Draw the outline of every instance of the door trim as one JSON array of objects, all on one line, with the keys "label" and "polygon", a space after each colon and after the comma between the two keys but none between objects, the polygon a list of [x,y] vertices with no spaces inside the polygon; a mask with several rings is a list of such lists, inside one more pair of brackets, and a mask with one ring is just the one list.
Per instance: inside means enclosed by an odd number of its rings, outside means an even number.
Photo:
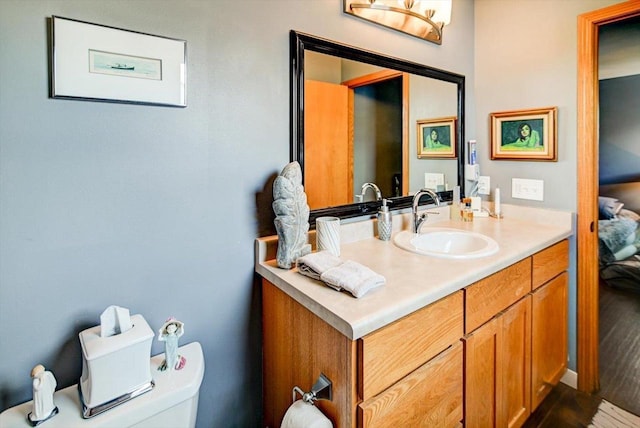
[{"label": "door trim", "polygon": [[598,245],[597,230],[598,210],[597,206],[599,149],[598,144],[598,109],[599,103],[598,82],[598,36],[599,26],[626,19],[640,14],[640,0],[631,0],[587,13],[578,16],[578,73],[577,108],[578,176],[577,257],[577,356],[578,390],[589,393],[599,390],[598,355],[599,350],[598,277]]}]

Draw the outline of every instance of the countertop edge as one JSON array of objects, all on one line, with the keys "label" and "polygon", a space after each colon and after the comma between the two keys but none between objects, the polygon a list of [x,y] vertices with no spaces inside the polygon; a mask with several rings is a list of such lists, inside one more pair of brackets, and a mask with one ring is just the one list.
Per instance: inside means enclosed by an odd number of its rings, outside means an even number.
[{"label": "countertop edge", "polygon": [[[525,247],[518,249],[507,255],[503,255],[481,267],[475,266],[471,272],[432,289],[427,288],[412,292],[405,300],[401,298],[392,305],[375,307],[370,317],[347,320],[348,316],[339,315],[346,310],[342,305],[332,303],[336,292],[320,282],[298,274],[296,269],[281,269],[268,257],[270,245],[277,245],[277,237],[259,238],[256,242],[255,271],[299,303],[351,340],[358,339],[465,287],[505,268],[573,235],[574,214],[570,212],[564,212],[568,217],[558,226],[544,225],[553,229],[547,232],[545,238]],[[379,245],[377,239],[365,237],[360,245]],[[367,305],[359,298],[353,305]],[[532,223],[533,227],[545,223]],[[477,219],[478,223],[487,220]],[[557,210],[554,215],[558,215]]]}]

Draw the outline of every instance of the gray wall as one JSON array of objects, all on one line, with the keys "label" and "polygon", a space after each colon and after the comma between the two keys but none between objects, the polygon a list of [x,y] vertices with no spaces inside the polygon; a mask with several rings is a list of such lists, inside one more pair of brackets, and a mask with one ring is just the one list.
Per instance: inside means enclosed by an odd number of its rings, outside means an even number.
[{"label": "gray wall", "polygon": [[637,137],[640,133],[640,125],[637,120],[640,109],[640,17],[610,24],[601,27],[599,33],[599,59],[600,97],[599,101],[600,125],[599,172],[601,185],[620,182],[640,180],[640,143]]},{"label": "gray wall", "polygon": [[[63,385],[75,383],[79,375],[77,331],[97,323],[100,311],[114,303],[143,314],[154,330],[171,314],[187,323],[183,342],[201,341],[207,366],[200,398],[199,426],[257,426],[260,415],[260,299],[253,274],[253,238],[271,231],[270,188],[273,178],[289,160],[288,31],[292,29],[467,75],[466,139],[477,139],[482,174],[491,176],[492,187],[503,187],[504,202],[576,210],[576,66],[576,15],[612,4],[618,0],[481,0],[454,0],[452,24],[446,27],[441,47],[342,14],[340,0],[171,1],[63,0],[4,0],[0,2],[0,322],[5,332],[0,339],[0,404],[2,409],[31,398],[28,373],[37,362],[53,369]],[[46,18],[51,14],[188,40],[188,108],[182,109],[47,99]],[[488,161],[488,116],[490,112],[558,105],[558,163]],[[509,190],[511,177],[545,179],[545,202],[511,200]],[[575,260],[572,256],[571,365],[575,369]],[[163,349],[155,340],[153,354]]]},{"label": "gray wall", "polygon": [[640,16],[604,25],[599,27],[598,74],[600,79],[607,79],[640,74]]},{"label": "gray wall", "polygon": [[[500,187],[503,202],[515,204],[575,211],[577,207],[577,152],[579,145],[577,138],[577,16],[619,2],[615,0],[523,0],[517,1],[484,0],[475,2],[475,77],[474,86],[476,103],[473,112],[477,125],[468,127],[467,138],[478,140],[477,149],[481,175],[490,175],[492,188]],[[557,132],[558,162],[489,161],[489,115],[493,112],[527,109],[554,106],[558,108]],[[570,241],[569,369],[576,370],[576,249],[575,236]],[[511,198],[511,178],[544,179],[544,201],[538,202]]]},{"label": "gray wall", "polygon": [[[4,333],[0,337],[0,410],[31,399],[29,371],[38,362],[53,370],[61,387],[76,383],[81,371],[77,332],[98,323],[99,314],[112,303],[143,315],[155,331],[169,315],[177,317],[187,324],[182,342],[201,341],[206,359],[206,372],[201,392],[198,426],[257,427],[261,412],[260,298],[253,273],[253,239],[271,231],[271,187],[273,178],[289,160],[289,29],[297,30],[460,73],[473,80],[473,3],[469,0],[454,2],[454,21],[445,31],[445,44],[441,47],[342,14],[340,0],[171,1],[65,0],[1,0],[0,5],[0,320]],[[46,18],[53,15],[188,40],[188,105],[186,109],[48,99]],[[164,351],[156,339],[151,353]]]},{"label": "gray wall", "polygon": [[638,123],[638,112],[640,112],[640,75],[628,76],[601,80],[599,85],[600,121],[599,169],[600,185],[625,182],[640,181],[640,123]]},{"label": "gray wall", "polygon": [[[498,186],[504,189],[502,198],[505,202],[523,205],[544,206],[572,210],[576,210],[577,128],[576,110],[577,72],[577,15],[615,3],[607,0],[564,1],[544,0],[526,0],[507,2],[500,0],[483,0],[475,4],[476,27],[483,30],[476,32],[475,69],[476,112],[477,127],[469,129],[467,137],[478,140],[477,150],[482,175],[490,175],[492,187]],[[525,109],[550,106],[558,106],[558,162],[489,161],[489,115],[493,112]],[[544,202],[511,199],[511,181],[512,177],[544,180]],[[544,31],[530,30],[544,24]],[[520,26],[528,28],[519,31]],[[480,25],[489,22],[493,25]]]}]

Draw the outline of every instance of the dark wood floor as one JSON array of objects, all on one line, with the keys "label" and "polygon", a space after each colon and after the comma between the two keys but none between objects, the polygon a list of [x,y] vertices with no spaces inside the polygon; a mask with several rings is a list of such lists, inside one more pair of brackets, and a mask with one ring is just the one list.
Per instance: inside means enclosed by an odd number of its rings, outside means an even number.
[{"label": "dark wood floor", "polygon": [[616,290],[601,284],[600,289],[600,371],[601,390],[596,394],[592,395],[579,392],[572,388],[561,383],[553,390],[530,417],[523,427],[528,428],[588,427],[602,400],[604,399],[636,415],[640,415],[640,294],[626,291]]},{"label": "dark wood floor", "polygon": [[636,415],[640,415],[640,293],[614,289],[605,285],[600,284],[600,321],[599,325],[600,333],[599,369],[600,379],[600,388],[599,395],[608,401]]},{"label": "dark wood floor", "polygon": [[594,414],[596,413],[599,405],[602,400],[599,396],[582,393],[560,382],[549,394],[527,421],[524,425],[524,428],[553,428],[576,427],[587,427],[590,423]]}]

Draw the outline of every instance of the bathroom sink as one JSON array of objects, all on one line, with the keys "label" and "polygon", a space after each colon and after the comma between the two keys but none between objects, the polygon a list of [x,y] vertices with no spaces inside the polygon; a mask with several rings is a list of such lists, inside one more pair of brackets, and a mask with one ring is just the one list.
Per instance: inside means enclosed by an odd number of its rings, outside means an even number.
[{"label": "bathroom sink", "polygon": [[395,235],[394,242],[397,246],[405,250],[416,253],[436,257],[456,259],[470,259],[484,257],[494,254],[498,251],[499,247],[496,241],[489,237],[479,233],[456,229],[431,227],[425,228],[418,235],[409,231],[402,231]]}]

